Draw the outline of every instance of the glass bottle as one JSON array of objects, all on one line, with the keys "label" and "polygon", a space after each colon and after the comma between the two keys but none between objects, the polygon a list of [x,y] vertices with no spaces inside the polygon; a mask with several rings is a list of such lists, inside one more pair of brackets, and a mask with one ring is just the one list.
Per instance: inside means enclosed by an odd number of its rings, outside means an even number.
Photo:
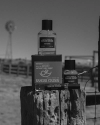
[{"label": "glass bottle", "polygon": [[64,75],[64,83],[65,85],[72,84],[70,85],[77,84],[78,84],[78,73],[75,69],[75,60],[65,60],[65,64]]},{"label": "glass bottle", "polygon": [[52,20],[42,20],[42,29],[38,34],[38,53],[39,55],[43,55],[48,54],[49,55],[56,54],[56,34],[52,29]]}]

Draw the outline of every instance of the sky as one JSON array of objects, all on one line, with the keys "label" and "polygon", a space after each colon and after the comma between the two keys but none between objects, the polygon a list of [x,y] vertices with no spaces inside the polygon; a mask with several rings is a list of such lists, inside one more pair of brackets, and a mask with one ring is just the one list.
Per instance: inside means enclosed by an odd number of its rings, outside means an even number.
[{"label": "sky", "polygon": [[63,58],[63,59],[68,55],[93,55],[93,50],[97,51],[98,49],[98,40],[99,36],[98,28],[99,24],[100,8],[100,0],[0,0],[0,53],[0,58],[4,58],[5,56],[7,45],[8,40],[9,42],[9,34],[5,28],[5,24],[10,20],[14,21],[15,25],[15,29],[12,34],[12,50],[13,58],[22,58],[31,59],[31,55],[33,55],[38,53],[38,34],[42,29],[42,20],[45,19],[51,19],[53,22],[53,30],[57,35],[57,54],[61,54]]}]

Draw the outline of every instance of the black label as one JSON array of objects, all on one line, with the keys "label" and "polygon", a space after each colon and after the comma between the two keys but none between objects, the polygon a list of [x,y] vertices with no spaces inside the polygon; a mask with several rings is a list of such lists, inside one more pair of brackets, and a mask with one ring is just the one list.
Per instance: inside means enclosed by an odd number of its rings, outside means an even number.
[{"label": "black label", "polygon": [[78,83],[78,76],[76,75],[64,75],[64,83]]},{"label": "black label", "polygon": [[54,37],[40,37],[40,48],[54,48],[55,47],[54,42]]}]

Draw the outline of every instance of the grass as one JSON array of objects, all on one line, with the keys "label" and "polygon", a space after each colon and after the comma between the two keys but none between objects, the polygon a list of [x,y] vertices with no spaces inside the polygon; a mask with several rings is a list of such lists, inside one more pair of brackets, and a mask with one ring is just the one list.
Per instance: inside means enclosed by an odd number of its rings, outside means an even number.
[{"label": "grass", "polygon": [[[20,90],[22,86],[31,86],[32,84],[31,77],[25,78],[27,77],[21,76],[17,76],[19,77],[12,75],[10,75],[0,74],[0,125],[21,125],[21,117],[20,108],[21,110],[20,103]],[[95,106],[90,106],[86,107],[86,113],[87,121],[87,125],[94,125],[94,123],[93,120],[94,119],[87,119],[89,118],[93,118],[95,117]],[[98,117],[100,117],[100,106],[99,104],[96,108],[97,108],[97,117]],[[86,89],[86,91],[91,91],[91,85],[92,84],[88,83]],[[100,124],[100,119],[98,118],[97,121],[97,123],[95,125],[98,125]],[[84,86],[83,83],[80,82],[80,83],[82,87]],[[93,91],[95,90],[92,87]]]}]

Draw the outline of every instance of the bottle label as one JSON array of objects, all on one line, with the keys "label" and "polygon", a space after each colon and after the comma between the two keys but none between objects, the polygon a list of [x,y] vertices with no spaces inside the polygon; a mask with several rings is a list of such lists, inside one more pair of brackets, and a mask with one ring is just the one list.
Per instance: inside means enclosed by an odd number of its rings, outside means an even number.
[{"label": "bottle label", "polygon": [[40,48],[55,48],[55,46],[54,37],[40,37]]},{"label": "bottle label", "polygon": [[76,75],[64,75],[64,83],[71,83],[78,84],[78,76]]}]

